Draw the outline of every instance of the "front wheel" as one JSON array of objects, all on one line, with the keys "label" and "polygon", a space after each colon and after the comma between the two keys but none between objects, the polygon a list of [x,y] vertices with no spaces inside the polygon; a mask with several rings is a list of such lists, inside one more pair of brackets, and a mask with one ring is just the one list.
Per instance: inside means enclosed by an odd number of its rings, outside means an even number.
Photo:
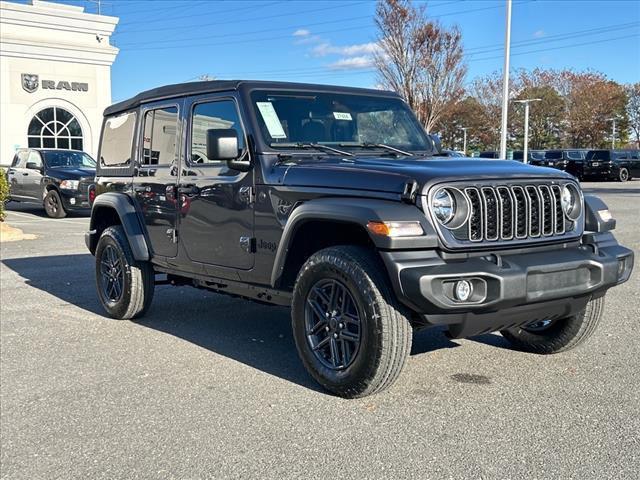
[{"label": "front wheel", "polygon": [[101,235],[96,248],[96,284],[99,298],[102,305],[110,316],[117,319],[131,319],[141,316],[148,308],[153,297],[155,282],[153,266],[148,262],[135,261],[127,239],[121,226],[113,226],[105,229]]},{"label": "front wheel", "polygon": [[595,331],[602,317],[604,309],[604,296],[590,301],[582,311],[572,316],[555,320],[540,320],[525,326],[501,331],[502,335],[517,348],[524,351],[541,354],[551,354],[566,351],[579,345],[588,339]]},{"label": "front wheel", "polygon": [[361,247],[351,246],[338,246],[324,249],[311,256],[301,269],[296,282],[292,304],[292,325],[296,347],[304,365],[313,378],[326,389],[345,398],[363,397],[386,389],[397,379],[410,352],[412,336],[412,329],[407,318],[395,298],[388,280],[384,274],[384,267],[375,253]]},{"label": "front wheel", "polygon": [[51,218],[64,218],[67,214],[64,208],[61,198],[59,194],[56,190],[50,190],[47,194],[44,199],[44,206],[46,214]]}]

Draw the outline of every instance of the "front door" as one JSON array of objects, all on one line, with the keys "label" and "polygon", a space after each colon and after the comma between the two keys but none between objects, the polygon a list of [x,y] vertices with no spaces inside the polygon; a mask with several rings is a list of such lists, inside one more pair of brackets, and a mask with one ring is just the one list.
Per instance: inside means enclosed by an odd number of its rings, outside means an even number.
[{"label": "front door", "polygon": [[175,189],[177,181],[181,135],[180,108],[183,101],[175,101],[166,103],[146,105],[141,113],[141,125],[139,142],[138,163],[133,180],[133,189],[139,211],[143,216],[154,256],[175,257],[177,253],[177,239],[176,224],[178,207]]},{"label": "front door", "polygon": [[26,167],[29,151],[25,149],[17,151],[11,166],[7,171],[7,176],[9,184],[10,194],[13,198],[21,199],[24,195],[24,184],[26,179],[22,178],[28,176],[28,174]]},{"label": "front door", "polygon": [[193,261],[210,265],[240,269],[250,269],[254,263],[253,216],[253,171],[241,172],[230,169],[225,161],[206,157],[206,132],[210,129],[237,129],[239,141],[239,155],[249,155],[246,138],[236,99],[230,96],[219,95],[197,97],[189,101],[192,105],[186,106],[188,131],[186,157],[180,180],[180,206],[179,237],[187,255]]}]

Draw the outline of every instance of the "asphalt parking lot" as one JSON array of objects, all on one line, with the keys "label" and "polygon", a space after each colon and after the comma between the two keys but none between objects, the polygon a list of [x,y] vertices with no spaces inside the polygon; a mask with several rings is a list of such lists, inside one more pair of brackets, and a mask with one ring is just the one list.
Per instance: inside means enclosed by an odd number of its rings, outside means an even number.
[{"label": "asphalt parking lot", "polygon": [[[321,392],[299,363],[290,331],[289,311],[187,288],[158,287],[152,308],[144,319],[134,322],[106,319],[95,295],[92,257],[85,249],[83,235],[89,221],[81,215],[53,221],[35,208],[10,205],[8,223],[38,238],[1,244],[0,474],[5,479],[132,478],[526,478],[638,478],[640,467],[640,344],[638,337],[640,314],[640,276],[637,270],[628,283],[609,292],[606,313],[598,331],[585,346],[563,354],[544,357],[513,351],[499,334],[490,334],[466,340],[449,340],[438,330],[415,333],[413,351],[402,377],[388,392],[360,400],[343,400]],[[618,221],[618,241],[640,253],[640,179],[627,183],[584,183],[585,190],[602,196]]]}]

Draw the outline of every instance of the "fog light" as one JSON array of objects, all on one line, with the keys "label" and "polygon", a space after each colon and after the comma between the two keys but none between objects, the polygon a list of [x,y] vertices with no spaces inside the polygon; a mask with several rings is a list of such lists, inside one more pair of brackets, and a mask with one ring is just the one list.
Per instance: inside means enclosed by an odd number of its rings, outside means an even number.
[{"label": "fog light", "polygon": [[76,204],[76,200],[75,198],[71,198],[70,201],[71,204],[74,205]]},{"label": "fog light", "polygon": [[473,292],[473,288],[471,283],[466,280],[461,280],[456,283],[455,288],[455,295],[457,300],[464,302],[468,300],[471,296]]}]

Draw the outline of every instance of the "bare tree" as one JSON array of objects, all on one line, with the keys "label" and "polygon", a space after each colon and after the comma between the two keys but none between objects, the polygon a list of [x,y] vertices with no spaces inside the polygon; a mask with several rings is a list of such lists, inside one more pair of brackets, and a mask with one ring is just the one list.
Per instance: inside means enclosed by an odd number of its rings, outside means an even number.
[{"label": "bare tree", "polygon": [[426,19],[426,6],[415,7],[410,0],[379,0],[376,11],[377,15],[376,20],[379,36],[378,42],[380,49],[375,55],[375,63],[383,86],[399,93],[414,111],[425,128],[427,132],[431,131],[445,111],[461,99],[464,93],[463,84],[467,69],[463,61],[462,35],[456,26],[449,29],[437,22]]},{"label": "bare tree", "polygon": [[629,125],[635,136],[637,147],[640,148],[640,82],[633,84],[626,85],[627,103],[627,115],[629,119]]}]

